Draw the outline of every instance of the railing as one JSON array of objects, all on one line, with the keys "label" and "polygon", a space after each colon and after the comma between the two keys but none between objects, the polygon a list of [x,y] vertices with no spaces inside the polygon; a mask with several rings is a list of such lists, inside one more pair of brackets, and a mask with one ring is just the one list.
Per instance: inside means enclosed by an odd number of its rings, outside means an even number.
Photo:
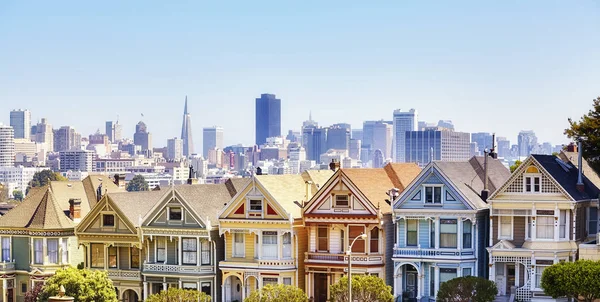
[{"label": "railing", "polygon": [[214,266],[192,266],[178,265],[156,264],[143,264],[143,272],[173,273],[197,274],[214,273]]},{"label": "railing", "polygon": [[[347,263],[348,257],[344,254],[333,254],[313,252],[306,252],[305,255],[305,261],[318,262],[327,262]],[[362,253],[353,253],[351,257],[352,257],[352,261],[358,264],[363,263],[375,264],[379,263],[383,263],[383,255],[379,254],[371,254],[373,255]]]},{"label": "railing", "polygon": [[517,287],[515,296],[516,300],[521,301],[530,301],[532,296],[531,287],[531,279],[530,277],[523,287],[518,288]]},{"label": "railing", "polygon": [[13,262],[0,262],[0,272],[14,271],[15,269],[15,263]]},{"label": "railing", "polygon": [[141,272],[136,270],[137,271],[131,270],[107,270],[109,278],[113,279],[128,280],[141,280]]},{"label": "railing", "polygon": [[422,248],[415,247],[413,248],[394,248],[394,257],[408,257],[421,258],[438,257],[467,258],[474,257],[474,250],[468,250],[460,251],[456,249],[450,249],[446,250],[444,249]]},{"label": "railing", "polygon": [[258,260],[258,265],[261,266],[295,266],[295,260],[293,259],[272,260],[267,260],[261,259],[262,260]]}]

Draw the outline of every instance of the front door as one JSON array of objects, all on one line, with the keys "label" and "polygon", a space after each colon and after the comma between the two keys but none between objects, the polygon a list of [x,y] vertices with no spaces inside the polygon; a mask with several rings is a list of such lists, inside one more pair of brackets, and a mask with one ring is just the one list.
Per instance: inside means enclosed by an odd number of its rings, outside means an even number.
[{"label": "front door", "polygon": [[495,282],[499,292],[498,294],[502,296],[502,295],[506,295],[506,286],[505,267],[505,263],[496,263],[495,266],[496,275],[495,278]]},{"label": "front door", "polygon": [[514,285],[515,287],[515,276],[516,278],[515,271],[515,264],[506,264],[506,292],[507,294],[511,294],[511,289]]},{"label": "front door", "polygon": [[407,264],[406,268],[405,279],[406,279],[405,284],[405,289],[403,295],[404,300],[409,301],[416,301],[418,290],[418,274],[416,270],[413,266]]},{"label": "front door", "polygon": [[326,302],[328,297],[327,296],[328,285],[327,282],[327,274],[315,273],[314,276],[314,294],[315,302]]}]

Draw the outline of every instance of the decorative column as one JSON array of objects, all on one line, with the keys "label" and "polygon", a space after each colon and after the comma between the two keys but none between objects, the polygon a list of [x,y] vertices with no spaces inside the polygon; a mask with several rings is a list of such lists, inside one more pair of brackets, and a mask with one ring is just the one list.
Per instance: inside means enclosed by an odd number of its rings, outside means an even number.
[{"label": "decorative column", "polygon": [[[553,231],[555,241],[559,239],[559,228],[560,222],[559,224],[560,215],[560,211],[558,208],[558,203],[555,204],[554,215],[554,229],[553,227],[554,233]],[[566,220],[566,217],[565,218]]]},{"label": "decorative column", "polygon": [[[457,226],[457,248],[459,252],[459,256],[462,249],[463,243],[463,220],[464,219],[459,217],[457,220],[458,225]],[[459,274],[458,276],[460,276]]]},{"label": "decorative column", "polygon": [[[202,253],[200,237],[196,237],[197,249],[197,266],[201,266],[201,257],[202,257],[201,253]],[[199,288],[198,286],[198,290],[200,290]]]},{"label": "decorative column", "polygon": [[3,296],[2,300],[5,301],[6,301],[7,297],[7,279],[2,279],[2,286],[3,284],[2,292]]},{"label": "decorative column", "polygon": [[438,266],[435,266],[434,271],[434,290],[436,297],[439,290],[440,276],[440,271]]},{"label": "decorative column", "polygon": [[435,219],[435,249],[439,249],[440,243],[440,219],[441,218],[437,217]]},{"label": "decorative column", "polygon": [[[178,239],[178,245],[179,249],[177,254],[178,262],[179,266],[183,265],[182,264],[183,251],[182,248],[182,237],[180,236],[176,238]],[[197,254],[198,256],[198,251]]]},{"label": "decorative column", "polygon": [[147,300],[148,296],[148,282],[144,281],[143,284],[143,299],[144,301]]},{"label": "decorative column", "polygon": [[261,231],[257,231],[258,239],[258,260],[261,260],[262,258],[262,233]]},{"label": "decorative column", "polygon": [[64,239],[60,238],[58,240],[58,256],[57,254],[58,259],[57,259],[59,264],[62,265],[63,263],[63,256],[62,258],[63,252],[63,243],[62,245],[63,240]]},{"label": "decorative column", "polygon": [[163,264],[167,264],[168,262],[168,242],[167,237],[164,237],[165,247],[165,258]]},{"label": "decorative column", "polygon": [[[179,289],[182,289],[182,282],[181,278],[178,282],[178,285]],[[199,288],[198,289],[199,291]]]},{"label": "decorative column", "polygon": [[[490,224],[489,228],[490,232],[489,241],[489,246],[492,247],[493,245],[493,216],[490,215]],[[490,210],[491,212],[491,209]]]},{"label": "decorative column", "polygon": [[423,282],[423,268],[421,267],[420,266],[418,270],[417,283],[417,301],[419,301],[421,299],[422,295],[422,289],[424,285]]},{"label": "decorative column", "polygon": [[167,288],[167,283],[165,282],[163,282],[163,290],[165,290],[166,292]]}]

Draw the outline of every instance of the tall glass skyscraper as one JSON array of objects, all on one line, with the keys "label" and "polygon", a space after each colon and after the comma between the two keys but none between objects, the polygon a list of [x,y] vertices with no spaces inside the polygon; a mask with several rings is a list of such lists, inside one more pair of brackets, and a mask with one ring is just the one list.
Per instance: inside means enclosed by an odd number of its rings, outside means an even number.
[{"label": "tall glass skyscraper", "polygon": [[265,144],[268,137],[272,137],[281,136],[281,100],[276,98],[275,94],[261,94],[261,97],[256,99],[256,108],[255,112],[256,116],[255,125],[256,145],[260,145]]},{"label": "tall glass skyscraper", "polygon": [[418,114],[415,109],[410,109],[409,111],[405,112],[399,109],[394,111],[393,116],[393,127],[394,145],[394,162],[405,162],[405,136],[407,131],[417,131],[418,121],[417,123]]},{"label": "tall glass skyscraper", "polygon": [[14,130],[14,139],[30,139],[31,127],[31,112],[28,110],[24,110],[18,109],[20,110],[14,110],[10,112],[10,125]]}]

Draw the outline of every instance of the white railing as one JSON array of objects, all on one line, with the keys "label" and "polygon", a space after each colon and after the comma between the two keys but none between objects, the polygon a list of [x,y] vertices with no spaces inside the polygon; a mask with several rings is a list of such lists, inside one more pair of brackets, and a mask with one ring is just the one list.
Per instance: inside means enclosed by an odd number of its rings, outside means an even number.
[{"label": "white railing", "polygon": [[15,270],[15,263],[13,262],[0,262],[0,271],[4,272],[8,271],[12,271]]},{"label": "white railing", "polygon": [[156,264],[143,264],[143,272],[149,272],[172,273],[178,273],[195,274],[214,273],[214,266],[192,266],[178,265]]},{"label": "white railing", "polygon": [[[305,255],[305,261],[319,262],[342,263],[347,263],[348,259],[345,254],[336,254],[313,252],[306,252]],[[362,263],[375,264],[383,263],[383,255],[377,254],[353,253],[351,257],[352,257],[352,262],[358,263]]]},{"label": "white railing", "polygon": [[114,279],[118,279],[137,280],[141,280],[141,273],[140,271],[136,271],[130,270],[132,271],[124,270],[107,270],[109,278]]},{"label": "white railing", "polygon": [[293,259],[273,260],[268,260],[260,259],[262,260],[258,260],[259,267],[260,266],[295,266],[295,260]]},{"label": "white railing", "polygon": [[441,257],[448,258],[470,258],[475,257],[474,250],[470,249],[469,250],[447,249],[421,248],[414,247],[409,248],[394,248],[394,257],[402,257],[425,258],[437,258]]}]

